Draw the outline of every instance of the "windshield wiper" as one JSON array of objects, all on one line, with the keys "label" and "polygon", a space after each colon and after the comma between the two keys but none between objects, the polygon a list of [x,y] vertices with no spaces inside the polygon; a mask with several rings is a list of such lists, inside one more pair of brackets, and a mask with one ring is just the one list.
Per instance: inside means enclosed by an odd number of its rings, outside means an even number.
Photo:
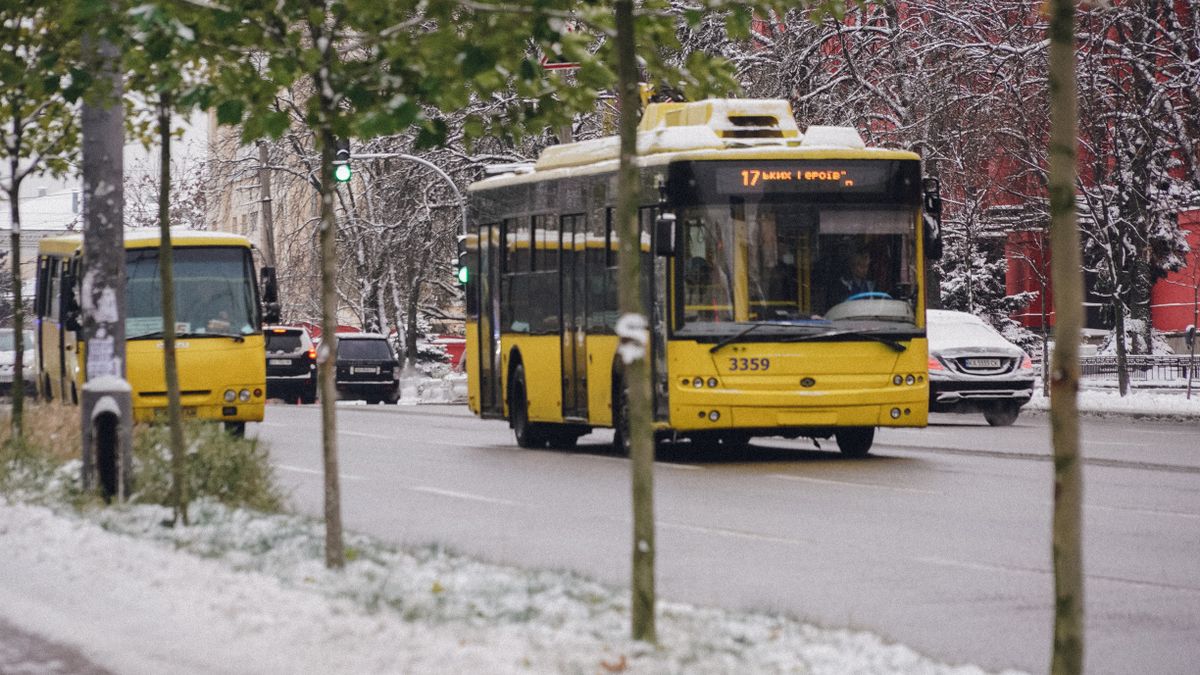
[{"label": "windshield wiper", "polygon": [[722,339],[715,344],[710,350],[710,353],[715,353],[728,344],[738,341],[750,333],[763,326],[772,324],[768,322],[757,322],[740,332]]},{"label": "windshield wiper", "polygon": [[863,330],[845,330],[784,338],[780,342],[796,342],[843,336],[861,337],[882,343],[898,353],[906,351],[907,346],[898,341]]},{"label": "windshield wiper", "polygon": [[[238,342],[244,342],[245,337],[240,334],[196,332],[195,331],[189,332],[179,331],[174,334],[177,339],[182,338],[213,337],[221,337],[230,338]],[[132,336],[128,336],[126,339],[162,339],[165,338],[163,330],[158,330]]]}]

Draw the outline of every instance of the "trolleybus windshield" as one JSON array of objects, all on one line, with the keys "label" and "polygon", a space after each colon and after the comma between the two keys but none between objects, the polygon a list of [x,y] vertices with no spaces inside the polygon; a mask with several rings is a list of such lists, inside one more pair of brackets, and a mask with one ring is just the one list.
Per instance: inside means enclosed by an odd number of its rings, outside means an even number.
[{"label": "trolleybus windshield", "polygon": [[851,329],[910,332],[914,329],[918,284],[915,238],[919,193],[916,161],[810,161],[696,162],[672,174],[672,198],[682,230],[676,305],[676,333],[682,335],[736,335],[757,324],[746,339],[778,339],[781,335]]}]

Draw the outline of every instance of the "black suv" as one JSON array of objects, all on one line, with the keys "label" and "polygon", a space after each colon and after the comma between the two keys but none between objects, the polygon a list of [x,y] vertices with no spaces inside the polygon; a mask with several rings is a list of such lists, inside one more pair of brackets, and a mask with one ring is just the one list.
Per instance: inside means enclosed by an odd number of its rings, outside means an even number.
[{"label": "black suv", "polygon": [[360,333],[337,334],[336,383],[339,400],[364,400],[370,403],[395,403],[399,398],[399,377],[400,365],[386,338],[380,334]]},{"label": "black suv", "polygon": [[267,398],[279,398],[291,402],[314,403],[317,395],[317,378],[316,351],[307,330],[303,327],[281,326],[269,326],[264,329],[266,360]]}]

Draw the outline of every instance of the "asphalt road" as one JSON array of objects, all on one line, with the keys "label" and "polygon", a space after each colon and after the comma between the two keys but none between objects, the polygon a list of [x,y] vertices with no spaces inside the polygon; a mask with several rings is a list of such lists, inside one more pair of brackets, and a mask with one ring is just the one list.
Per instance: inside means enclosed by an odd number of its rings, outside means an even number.
[{"label": "asphalt road", "polygon": [[[979,416],[936,415],[929,429],[880,431],[871,458],[844,460],[830,441],[818,449],[808,440],[759,439],[736,457],[682,447],[661,452],[654,467],[659,599],[736,609],[782,612],[825,626],[867,629],[946,662],[1043,672],[1048,669],[1053,607],[1050,532],[1052,482],[1048,425],[1045,416],[1024,415],[1010,428],[989,428]],[[339,407],[338,423],[345,526],[406,545],[436,542],[482,559],[526,567],[569,569],[615,584],[628,584],[631,529],[629,462],[608,447],[609,432],[593,432],[574,451],[520,450],[503,422],[477,420],[459,406]],[[1200,649],[1200,424],[1138,421],[1120,418],[1084,420],[1086,639],[1088,673],[1195,673]],[[298,510],[322,514],[320,424],[317,407],[270,406],[264,423],[249,429],[269,444],[273,461]]]}]

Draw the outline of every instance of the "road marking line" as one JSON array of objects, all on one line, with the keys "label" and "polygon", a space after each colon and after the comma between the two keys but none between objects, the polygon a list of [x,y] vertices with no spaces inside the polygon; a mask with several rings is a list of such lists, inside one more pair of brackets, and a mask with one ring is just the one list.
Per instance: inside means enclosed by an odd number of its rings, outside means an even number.
[{"label": "road marking line", "polygon": [[[363,432],[347,431],[338,430],[338,434],[343,435],[380,440],[397,440],[396,436],[392,435],[372,434]],[[471,444],[432,440],[423,439],[415,442],[421,444],[447,446],[469,448],[475,448],[476,446]]]},{"label": "road marking line", "polygon": [[1084,508],[1105,511],[1121,512],[1157,516],[1169,516],[1195,520],[1200,520],[1200,514],[1189,513],[1125,507],[1108,506],[1084,503]]},{"label": "road marking line", "polygon": [[752,540],[801,546],[813,544],[811,542],[806,542],[794,539],[719,528],[697,526],[661,521],[658,524],[661,529],[673,529],[704,534],[710,534]]},{"label": "road marking line", "polygon": [[[292,472],[323,476],[323,471],[288,465],[278,464],[273,465],[279,469]],[[343,473],[339,473],[339,478],[346,480],[358,480],[363,481],[368,480],[366,477]]]},{"label": "road marking line", "polygon": [[418,492],[448,497],[488,503],[515,506],[519,506],[521,503],[508,500],[486,497],[472,494],[440,489],[426,486],[417,486],[406,489]]},{"label": "road marking line", "polygon": [[[976,571],[1022,573],[1049,576],[1053,574],[1053,570],[1006,565],[961,561],[938,557],[913,557],[913,561],[936,565],[962,568]],[[1084,574],[1084,579],[1089,582],[1100,581],[1159,589],[1164,589],[1194,593],[1200,593],[1200,588],[1169,583],[1150,581],[1105,575]]]},{"label": "road marking line", "polygon": [[822,484],[840,485],[872,489],[924,494],[942,494],[936,491],[902,487],[888,485],[826,479],[822,479],[784,474],[770,474],[770,477],[775,478],[792,481],[808,482]]}]

